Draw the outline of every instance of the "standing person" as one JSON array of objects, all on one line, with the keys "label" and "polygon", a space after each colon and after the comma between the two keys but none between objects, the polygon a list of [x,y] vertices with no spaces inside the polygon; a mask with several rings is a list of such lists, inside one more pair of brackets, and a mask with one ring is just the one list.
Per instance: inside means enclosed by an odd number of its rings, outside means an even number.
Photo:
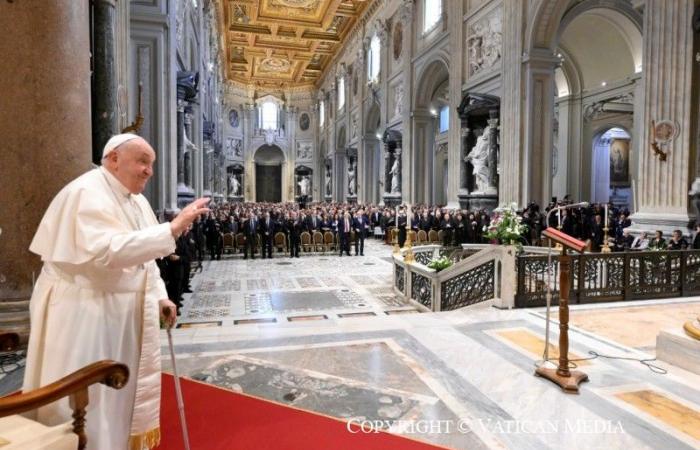
[{"label": "standing person", "polygon": [[294,257],[299,258],[300,244],[300,235],[302,231],[302,227],[304,226],[297,216],[297,212],[293,211],[290,218],[286,223],[286,227],[289,238],[290,244],[290,257]]},{"label": "standing person", "polygon": [[262,258],[264,259],[266,255],[270,260],[272,257],[272,251],[275,228],[274,221],[271,219],[269,211],[265,213],[265,217],[260,226],[263,244],[262,253]]},{"label": "standing person", "polygon": [[248,251],[250,250],[251,259],[255,259],[254,252],[255,252],[258,229],[258,223],[255,214],[251,211],[247,220],[244,225],[245,242],[244,253],[244,259],[248,259]]},{"label": "standing person", "polygon": [[447,247],[452,246],[453,242],[453,238],[454,222],[448,211],[444,215],[440,226],[443,231],[443,246]]},{"label": "standing person", "polygon": [[359,250],[359,255],[363,256],[364,248],[364,242],[368,232],[369,228],[369,220],[362,209],[355,213],[356,215],[353,226],[355,231],[355,256],[358,256],[358,248]]},{"label": "standing person", "polygon": [[345,211],[343,218],[340,222],[338,228],[339,228],[340,256],[342,257],[344,250],[348,256],[350,256],[350,235],[352,228],[352,219],[349,213]]},{"label": "standing person", "polygon": [[[207,199],[199,199],[188,205],[172,221],[159,224],[146,198],[141,194],[152,174],[156,154],[148,143],[136,135],[124,134],[112,137],[103,148],[102,166],[85,173],[64,187],[51,202],[31,243],[30,251],[42,257],[43,265],[30,302],[31,326],[23,388],[27,392],[53,382],[96,361],[110,359],[127,364],[130,374],[128,382],[122,390],[113,390],[99,384],[90,388],[90,404],[87,410],[87,432],[89,449],[155,448],[159,440],[160,370],[160,346],[159,317],[171,326],[175,323],[175,306],[169,299],[154,259],[171,254],[175,249],[175,241],[199,215],[207,213]],[[71,420],[72,411],[66,398],[37,409],[35,418],[47,425],[57,425]]]},{"label": "standing person", "polygon": [[405,210],[401,209],[399,213],[397,222],[398,226],[398,243],[399,247],[403,248],[406,238],[407,234],[406,230],[407,224],[407,218]]}]

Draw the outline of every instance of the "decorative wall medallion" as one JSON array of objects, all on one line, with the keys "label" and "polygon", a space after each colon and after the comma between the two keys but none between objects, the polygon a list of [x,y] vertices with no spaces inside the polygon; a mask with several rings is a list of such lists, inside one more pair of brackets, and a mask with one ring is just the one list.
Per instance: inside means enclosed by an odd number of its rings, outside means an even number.
[{"label": "decorative wall medallion", "polygon": [[402,22],[398,21],[394,28],[393,39],[393,54],[394,60],[398,60],[400,58],[402,50],[402,43],[403,29]]},{"label": "decorative wall medallion", "polygon": [[301,114],[299,121],[299,126],[302,131],[305,131],[309,129],[310,121],[310,119],[308,114],[304,112],[304,113]]},{"label": "decorative wall medallion", "polygon": [[679,128],[676,123],[670,120],[663,120],[656,122],[654,127],[655,141],[660,144],[667,144],[672,140],[676,138],[679,132]]},{"label": "decorative wall medallion", "polygon": [[229,112],[229,122],[231,126],[231,127],[236,128],[239,126],[239,115],[237,110],[232,108]]},{"label": "decorative wall medallion", "polygon": [[288,72],[290,68],[290,62],[287,60],[275,57],[267,57],[260,62],[260,69],[267,72]]}]

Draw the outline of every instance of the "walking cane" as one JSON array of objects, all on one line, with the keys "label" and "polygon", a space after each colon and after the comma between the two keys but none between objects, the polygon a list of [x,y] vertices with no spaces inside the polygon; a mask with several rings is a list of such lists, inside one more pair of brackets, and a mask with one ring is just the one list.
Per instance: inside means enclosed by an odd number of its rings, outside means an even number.
[{"label": "walking cane", "polygon": [[[168,340],[175,386],[180,422],[182,431],[185,450],[190,450],[189,440],[184,408],[184,404],[179,377],[177,371],[176,363],[171,331],[171,325],[168,324],[166,329]],[[164,308],[163,311],[166,318],[170,317],[171,312],[169,308]]]}]

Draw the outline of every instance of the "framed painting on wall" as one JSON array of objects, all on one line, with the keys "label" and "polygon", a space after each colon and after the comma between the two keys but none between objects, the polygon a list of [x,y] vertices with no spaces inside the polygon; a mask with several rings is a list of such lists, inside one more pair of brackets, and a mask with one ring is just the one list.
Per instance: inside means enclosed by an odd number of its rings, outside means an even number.
[{"label": "framed painting on wall", "polygon": [[630,186],[629,161],[629,144],[631,142],[627,139],[612,139],[610,146],[610,186]]}]

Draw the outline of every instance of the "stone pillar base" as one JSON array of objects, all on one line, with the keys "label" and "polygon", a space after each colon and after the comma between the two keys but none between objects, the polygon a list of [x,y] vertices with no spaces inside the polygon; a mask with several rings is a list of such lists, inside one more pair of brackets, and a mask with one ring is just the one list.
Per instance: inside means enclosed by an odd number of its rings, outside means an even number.
[{"label": "stone pillar base", "polygon": [[394,207],[399,206],[402,202],[402,200],[401,193],[385,193],[383,196],[385,206],[390,207]]},{"label": "stone pillar base", "polygon": [[357,196],[355,195],[353,196],[347,196],[346,201],[348,202],[346,203],[356,204],[357,202]]},{"label": "stone pillar base", "polygon": [[637,234],[643,231],[647,231],[652,238],[654,231],[659,230],[663,232],[665,238],[668,239],[671,235],[673,230],[680,229],[684,236],[691,236],[694,223],[694,218],[687,214],[655,213],[642,213],[638,212],[630,216],[632,223],[630,230],[633,234]]},{"label": "stone pillar base", "polygon": [[694,373],[700,374],[700,341],[692,338],[683,332],[681,325],[676,329],[662,330],[657,337],[656,353],[659,360],[669,363]]},{"label": "stone pillar base", "polygon": [[498,206],[498,194],[472,193],[470,194],[460,194],[458,195],[460,206],[463,209],[475,210],[479,209],[483,209],[490,213],[492,211]]},{"label": "stone pillar base", "polygon": [[228,198],[229,203],[243,203],[244,201],[244,200],[243,196],[232,196]]},{"label": "stone pillar base", "polygon": [[327,203],[331,203],[332,201],[332,196],[328,195],[324,197],[325,202]]},{"label": "stone pillar base", "polygon": [[[177,204],[178,208],[182,208],[193,201],[195,197],[194,192],[191,188],[183,184],[178,184],[177,191]],[[213,194],[213,199],[216,200],[216,195],[218,194]]]}]

